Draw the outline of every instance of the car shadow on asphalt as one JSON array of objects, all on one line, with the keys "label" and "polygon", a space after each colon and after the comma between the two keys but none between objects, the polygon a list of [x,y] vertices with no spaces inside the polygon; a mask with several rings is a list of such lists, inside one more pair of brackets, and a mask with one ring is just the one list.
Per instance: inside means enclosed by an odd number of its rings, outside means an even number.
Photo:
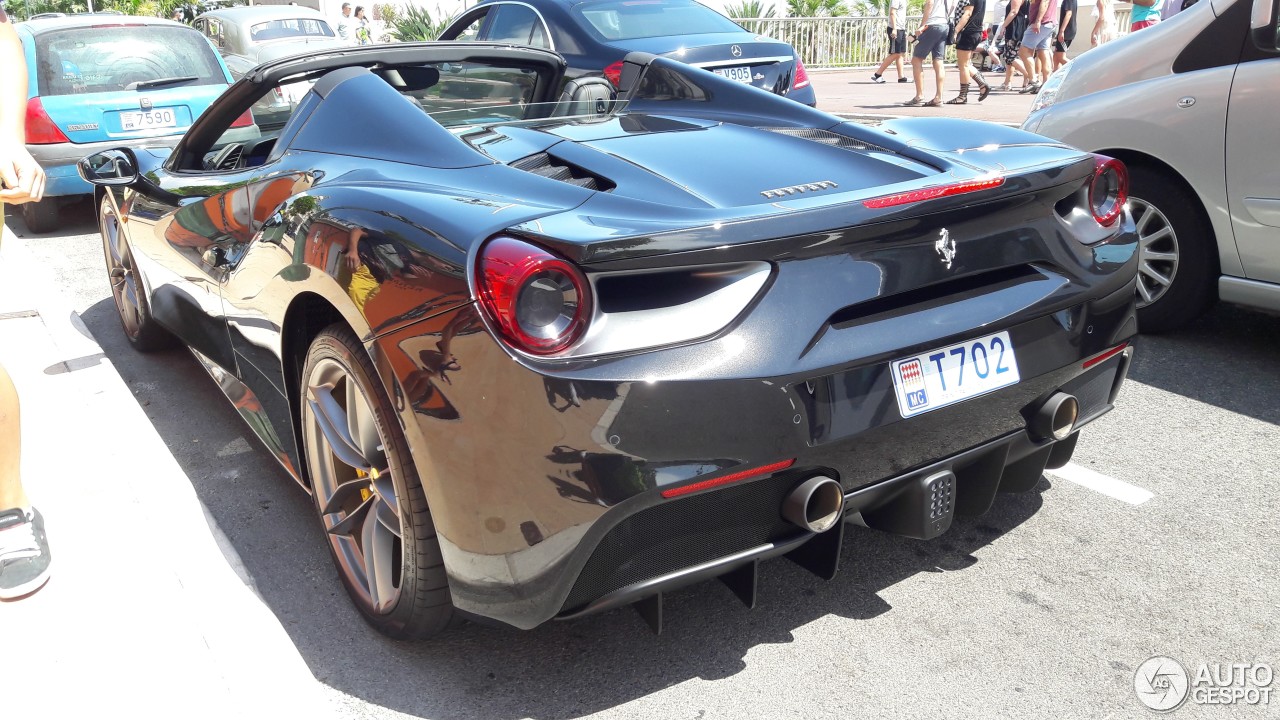
[{"label": "car shadow on asphalt", "polygon": [[413,716],[437,718],[572,718],[613,708],[694,679],[714,680],[733,676],[747,669],[747,655],[758,646],[796,642],[796,630],[830,615],[863,622],[893,611],[883,591],[921,573],[961,572],[979,562],[974,554],[1035,515],[1050,484],[1044,477],[1031,492],[998,496],[991,511],[980,517],[958,517],[945,535],[924,543],[852,525],[846,526],[841,574],[826,583],[783,558],[761,563],[757,608],[747,610],[725,586],[713,580],[666,595],[664,633],[656,637],[634,609],[625,608],[568,622],[549,622],[531,631],[462,622],[434,640],[413,644],[387,640],[364,623],[348,600],[329,559],[310,499],[275,463],[205,373],[184,350],[139,355],[123,339],[113,303],[107,299],[89,308],[82,316],[243,560],[263,597],[318,680],[356,699]]},{"label": "car shadow on asphalt", "polygon": [[1280,424],[1280,406],[1274,400],[1280,396],[1280,317],[1226,304],[1220,304],[1182,330],[1162,335],[1144,335],[1139,338],[1129,378],[1140,383],[1273,424]]}]

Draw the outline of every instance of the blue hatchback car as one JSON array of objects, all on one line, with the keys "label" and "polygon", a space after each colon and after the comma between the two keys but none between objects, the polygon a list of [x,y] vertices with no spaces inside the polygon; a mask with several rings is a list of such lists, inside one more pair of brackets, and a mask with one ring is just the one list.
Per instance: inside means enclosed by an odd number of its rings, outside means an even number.
[{"label": "blue hatchback car", "polygon": [[[28,70],[29,98],[26,113],[26,139],[28,150],[47,172],[46,199],[20,206],[28,229],[41,234],[58,226],[62,198],[93,193],[93,188],[76,173],[76,161],[89,154],[113,147],[173,147],[189,126],[231,82],[230,74],[218,54],[198,31],[176,22],[153,18],[110,15],[84,15],[26,21],[15,26],[24,48]],[[237,122],[249,136],[258,132],[248,115]]]}]

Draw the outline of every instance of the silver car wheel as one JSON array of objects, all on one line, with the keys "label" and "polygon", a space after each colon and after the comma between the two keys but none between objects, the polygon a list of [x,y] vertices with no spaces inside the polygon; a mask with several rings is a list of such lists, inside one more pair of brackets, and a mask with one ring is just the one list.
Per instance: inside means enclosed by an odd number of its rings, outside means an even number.
[{"label": "silver car wheel", "polygon": [[1142,308],[1151,305],[1163,297],[1175,280],[1179,265],[1179,247],[1176,233],[1167,216],[1155,206],[1138,198],[1130,197],[1129,207],[1134,217],[1139,240],[1139,267],[1137,289],[1138,298],[1137,307]]}]

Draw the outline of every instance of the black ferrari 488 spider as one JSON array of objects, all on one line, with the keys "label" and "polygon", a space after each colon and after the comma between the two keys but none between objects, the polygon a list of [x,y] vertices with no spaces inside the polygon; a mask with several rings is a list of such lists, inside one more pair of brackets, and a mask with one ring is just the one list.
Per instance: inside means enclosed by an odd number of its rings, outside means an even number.
[{"label": "black ferrari 488 spider", "polygon": [[[858,125],[666,57],[628,55],[618,83],[563,81],[564,61],[552,52],[504,45],[435,43],[376,46],[300,56],[262,65],[230,88],[170,151],[108,150],[83,159],[80,172],[96,186],[106,264],[124,329],[139,351],[176,343],[189,347],[279,461],[313,495],[341,579],[366,619],[393,638],[427,637],[457,616],[494,619],[522,629],[632,603],[658,627],[664,592],[716,576],[752,606],[760,560],[784,555],[825,578],[837,572],[846,520],[921,540],[946,532],[955,513],[983,513],[1001,492],[1027,490],[1071,457],[1081,427],[1110,409],[1129,366],[1137,256],[1123,165],[1015,129],[941,117]],[[270,95],[301,98],[284,113],[252,115]]]}]

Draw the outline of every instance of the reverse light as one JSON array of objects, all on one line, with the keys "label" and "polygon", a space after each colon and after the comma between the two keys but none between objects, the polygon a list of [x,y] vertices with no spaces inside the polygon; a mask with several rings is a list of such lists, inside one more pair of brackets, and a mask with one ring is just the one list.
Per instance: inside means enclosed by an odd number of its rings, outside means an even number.
[{"label": "reverse light", "polygon": [[1126,202],[1129,185],[1127,169],[1120,160],[1096,154],[1094,176],[1089,186],[1089,203],[1095,220],[1104,227],[1112,226],[1122,213]]},{"label": "reverse light", "polygon": [[482,249],[476,265],[477,288],[482,307],[503,337],[517,349],[535,355],[551,355],[566,349],[582,337],[590,320],[592,306],[589,286],[583,273],[571,263],[537,246],[509,237],[498,237],[489,241]]},{"label": "reverse light", "polygon": [[43,106],[39,97],[29,98],[26,111],[26,144],[50,144],[71,142],[68,138],[52,120]]},{"label": "reverse light", "polygon": [[603,69],[603,73],[606,78],[616,89],[620,89],[620,84],[623,65],[623,61],[617,61],[607,66]]},{"label": "reverse light", "polygon": [[253,126],[255,122],[251,109],[247,109],[229,126],[232,128],[241,128]]},{"label": "reverse light", "polygon": [[874,209],[907,204],[944,197],[957,195],[999,187],[1004,183],[1004,178],[1000,176],[990,176],[978,179],[930,187],[868,199],[861,202],[865,207]]},{"label": "reverse light", "polygon": [[674,488],[663,490],[660,494],[665,498],[671,498],[704,490],[763,475],[775,473],[791,467],[795,463],[795,458],[734,473],[716,478]]},{"label": "reverse light", "polygon": [[798,56],[796,59],[796,68],[792,84],[792,90],[798,90],[808,86],[810,83],[807,72],[802,62]]}]

